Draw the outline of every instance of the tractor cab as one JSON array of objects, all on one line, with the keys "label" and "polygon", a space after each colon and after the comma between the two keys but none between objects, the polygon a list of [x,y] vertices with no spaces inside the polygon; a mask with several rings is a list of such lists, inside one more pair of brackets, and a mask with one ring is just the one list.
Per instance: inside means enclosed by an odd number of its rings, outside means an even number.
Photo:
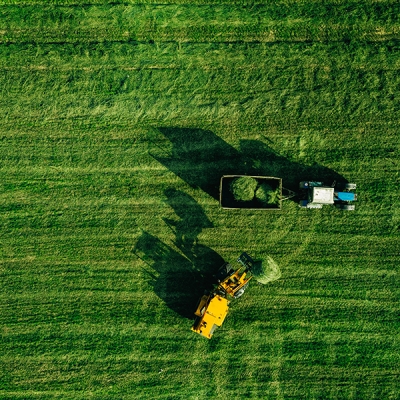
[{"label": "tractor cab", "polygon": [[303,208],[321,208],[325,205],[333,205],[339,209],[348,210],[355,210],[355,205],[350,203],[357,200],[357,195],[352,191],[356,189],[356,184],[348,183],[336,184],[336,181],[330,186],[326,185],[322,182],[304,181],[300,183],[300,188],[303,193],[303,198],[298,205]]},{"label": "tractor cab", "polygon": [[312,187],[310,191],[309,192],[309,204],[318,205],[323,206],[321,205],[328,204],[334,204],[334,188],[328,187]]}]

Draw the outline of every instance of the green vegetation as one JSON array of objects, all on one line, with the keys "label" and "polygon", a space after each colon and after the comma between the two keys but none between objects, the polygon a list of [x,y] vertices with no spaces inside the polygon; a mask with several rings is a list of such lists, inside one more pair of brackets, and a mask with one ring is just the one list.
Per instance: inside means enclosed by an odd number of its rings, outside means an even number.
[{"label": "green vegetation", "polygon": [[[399,365],[399,284],[398,280],[400,212],[399,180],[400,162],[400,5],[397,1],[301,0],[246,1],[242,0],[107,1],[103,0],[1,0],[0,5],[0,287],[0,398],[9,399],[290,399],[394,399],[398,397]],[[354,213],[331,208],[302,211],[292,199],[284,202],[282,211],[222,210],[218,204],[219,179],[224,173],[281,177],[285,188],[296,189],[300,180],[348,181],[357,183],[358,199]],[[210,342],[190,332],[191,316],[206,284],[224,260],[233,262],[243,250],[255,256],[268,253],[281,268],[282,278],[262,286],[252,281],[244,296],[232,304],[228,317]]]},{"label": "green vegetation", "polygon": [[258,184],[257,180],[251,177],[244,176],[233,179],[231,183],[231,190],[236,201],[251,201],[254,197],[256,188]]},{"label": "green vegetation", "polygon": [[270,256],[266,256],[262,259],[256,260],[252,269],[252,273],[254,277],[259,283],[264,284],[278,280],[281,276],[281,271],[277,263]]},{"label": "green vegetation", "polygon": [[277,204],[279,200],[279,195],[280,191],[278,186],[275,190],[267,183],[261,183],[255,192],[255,196],[261,203],[266,204]]}]

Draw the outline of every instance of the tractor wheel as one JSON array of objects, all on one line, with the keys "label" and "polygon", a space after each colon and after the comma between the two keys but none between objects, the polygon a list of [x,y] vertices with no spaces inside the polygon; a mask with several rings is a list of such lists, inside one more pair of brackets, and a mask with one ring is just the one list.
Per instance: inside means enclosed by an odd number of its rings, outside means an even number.
[{"label": "tractor wheel", "polygon": [[309,187],[309,182],[307,181],[301,181],[299,184],[299,188],[302,189],[308,189]]},{"label": "tractor wheel", "polygon": [[241,297],[248,286],[248,283],[246,283],[241,289],[234,294],[234,297],[235,299]]},{"label": "tractor wheel", "polygon": [[349,204],[338,204],[335,206],[339,209],[343,210],[354,211],[355,209],[355,205]]},{"label": "tractor wheel", "polygon": [[339,182],[334,186],[339,190],[355,190],[356,188],[356,184],[354,183]]},{"label": "tractor wheel", "polygon": [[346,183],[345,185],[345,189],[350,190],[355,190],[356,188],[356,184],[354,183]]},{"label": "tractor wheel", "polygon": [[234,269],[232,267],[229,263],[225,263],[218,271],[216,275],[214,275],[218,282],[225,280],[226,278],[234,273]]},{"label": "tractor wheel", "polygon": [[306,200],[302,200],[299,202],[299,206],[302,208],[307,208],[308,201]]}]

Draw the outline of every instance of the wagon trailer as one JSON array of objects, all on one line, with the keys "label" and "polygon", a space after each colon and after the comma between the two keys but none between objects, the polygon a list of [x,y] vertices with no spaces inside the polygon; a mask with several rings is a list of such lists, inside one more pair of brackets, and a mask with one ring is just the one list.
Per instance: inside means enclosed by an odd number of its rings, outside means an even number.
[{"label": "wagon trailer", "polygon": [[282,201],[296,197],[299,201],[300,208],[319,209],[326,205],[330,205],[342,210],[347,210],[352,211],[356,209],[354,203],[357,199],[356,188],[356,183],[334,182],[330,185],[320,181],[301,181],[299,184],[299,191],[297,192],[284,188],[282,182],[282,178],[265,176],[229,175],[223,175],[220,181],[220,204],[223,209],[240,209],[263,210],[278,211],[282,209]]}]

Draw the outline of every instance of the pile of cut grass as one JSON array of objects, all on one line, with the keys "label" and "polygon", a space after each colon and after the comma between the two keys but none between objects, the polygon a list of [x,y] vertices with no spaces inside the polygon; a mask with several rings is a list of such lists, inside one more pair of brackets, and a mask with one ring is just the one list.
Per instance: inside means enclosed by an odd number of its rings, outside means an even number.
[{"label": "pile of cut grass", "polygon": [[244,176],[233,179],[231,183],[231,191],[233,195],[235,200],[238,201],[245,202],[253,200],[256,190],[258,184],[257,180],[251,177]]},{"label": "pile of cut grass", "polygon": [[266,284],[277,280],[281,278],[282,274],[280,269],[277,263],[270,256],[266,256],[261,259],[255,261],[251,271],[253,276],[258,282],[262,284]]},{"label": "pile of cut grass", "polygon": [[262,204],[267,205],[274,205],[279,203],[279,197],[280,189],[279,185],[275,190],[267,183],[263,183],[258,186],[258,187],[255,192],[255,196]]}]

